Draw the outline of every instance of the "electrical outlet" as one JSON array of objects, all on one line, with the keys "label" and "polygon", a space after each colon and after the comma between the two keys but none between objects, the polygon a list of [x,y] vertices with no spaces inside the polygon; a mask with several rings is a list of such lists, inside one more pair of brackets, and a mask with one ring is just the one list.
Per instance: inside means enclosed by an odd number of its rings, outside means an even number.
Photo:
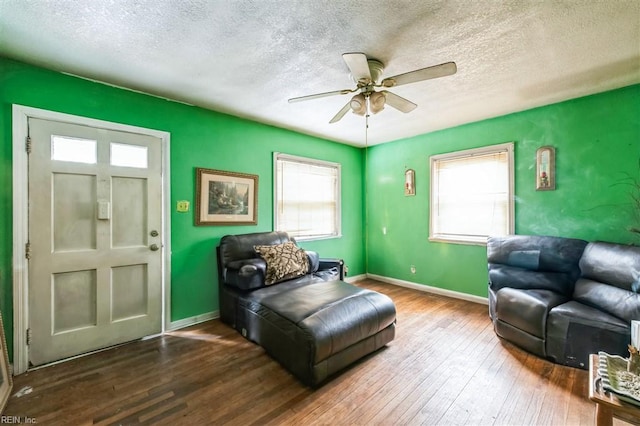
[{"label": "electrical outlet", "polygon": [[411,265],[410,268],[411,273],[414,274],[416,273],[416,267],[413,265]]}]

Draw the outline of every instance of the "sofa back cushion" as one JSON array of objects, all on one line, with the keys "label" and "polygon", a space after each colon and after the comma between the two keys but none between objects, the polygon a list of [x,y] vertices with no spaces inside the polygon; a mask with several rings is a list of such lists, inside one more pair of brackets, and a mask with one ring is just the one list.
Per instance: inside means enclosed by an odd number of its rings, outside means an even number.
[{"label": "sofa back cushion", "polygon": [[640,319],[640,256],[640,247],[602,242],[594,242],[588,244],[580,261],[581,277],[576,284],[573,297],[577,301],[604,311],[625,321],[629,322],[633,319]]},{"label": "sofa back cushion", "polygon": [[226,267],[229,263],[233,261],[250,259],[259,257],[254,248],[255,245],[272,245],[285,243],[291,240],[286,232],[264,232],[262,233],[256,233],[233,235],[227,235],[221,238],[219,249],[219,259],[221,266]]},{"label": "sofa back cushion", "polygon": [[631,320],[636,320],[640,319],[640,295],[636,293],[622,289],[618,287],[584,278],[581,278],[576,282],[573,297],[574,300],[583,304],[600,310],[616,317],[630,324]]},{"label": "sofa back cushion", "polygon": [[543,236],[517,235],[507,235],[509,236],[489,237],[487,244],[487,254],[489,263],[501,264],[536,271],[559,272],[573,274],[576,280],[579,273],[578,262],[588,242],[581,240],[561,237]]},{"label": "sofa back cushion", "polygon": [[545,236],[509,235],[489,238],[487,242],[487,254],[489,266],[489,284],[491,289],[496,291],[504,287],[527,289],[548,289],[569,297],[573,292],[573,285],[578,277],[580,272],[578,265],[579,261],[587,242],[582,240],[558,237]]},{"label": "sofa back cushion", "polygon": [[640,247],[627,245],[602,242],[593,242],[588,244],[580,261],[581,277],[615,286],[625,290],[636,292],[640,291]]},{"label": "sofa back cushion", "polygon": [[[243,291],[249,291],[264,287],[266,283],[268,274],[267,263],[255,250],[255,246],[274,246],[288,243],[295,244],[295,240],[289,237],[286,232],[264,232],[262,233],[255,233],[223,236],[217,249],[218,270],[219,284],[231,286]],[[301,262],[308,273],[315,273],[319,270],[320,261],[318,253],[313,251],[304,251],[306,262]],[[282,279],[274,279],[270,276],[269,282],[276,282]]]},{"label": "sofa back cushion", "polygon": [[563,295],[568,296],[572,295],[574,281],[571,275],[567,273],[558,272],[534,271],[524,268],[498,264],[489,264],[489,283],[491,288],[495,291],[505,287],[517,289],[525,289],[550,290]]}]

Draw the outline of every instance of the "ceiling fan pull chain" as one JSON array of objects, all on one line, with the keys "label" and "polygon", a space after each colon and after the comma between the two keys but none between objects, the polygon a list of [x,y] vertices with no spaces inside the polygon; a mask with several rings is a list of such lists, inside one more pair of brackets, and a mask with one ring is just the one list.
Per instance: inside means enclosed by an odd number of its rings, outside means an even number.
[{"label": "ceiling fan pull chain", "polygon": [[365,116],[365,151],[368,147],[368,137],[369,119],[370,115],[368,112]]}]

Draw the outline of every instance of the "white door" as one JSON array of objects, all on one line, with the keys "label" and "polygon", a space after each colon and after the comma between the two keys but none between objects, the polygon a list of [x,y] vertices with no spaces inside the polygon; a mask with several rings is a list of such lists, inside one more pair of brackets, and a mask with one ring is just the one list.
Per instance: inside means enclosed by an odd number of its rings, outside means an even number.
[{"label": "white door", "polygon": [[28,122],[31,145],[29,160],[29,362],[34,366],[161,332],[162,310],[162,198],[161,139],[151,136],[31,118]]}]

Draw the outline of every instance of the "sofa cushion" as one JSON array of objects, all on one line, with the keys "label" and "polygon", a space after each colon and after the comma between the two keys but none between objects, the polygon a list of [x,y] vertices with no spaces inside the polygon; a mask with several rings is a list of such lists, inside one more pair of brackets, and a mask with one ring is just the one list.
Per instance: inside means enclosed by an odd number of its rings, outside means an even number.
[{"label": "sofa cushion", "polygon": [[518,267],[510,266],[499,264],[491,264],[489,267],[489,284],[491,289],[496,290],[506,287],[521,289],[544,289],[549,290],[569,296],[573,290],[573,285],[574,281],[569,273],[560,272],[534,271]]},{"label": "sofa cushion", "polygon": [[293,242],[289,241],[282,244],[272,245],[257,245],[253,247],[259,255],[266,261],[267,267],[267,271],[264,284],[269,285],[299,276],[306,274],[309,270],[309,262],[306,253]]},{"label": "sofa cushion", "polygon": [[588,244],[580,261],[581,276],[591,280],[612,285],[628,291],[640,292],[640,247],[602,242],[594,242]]},{"label": "sofa cushion", "polygon": [[548,290],[522,290],[511,288],[504,288],[497,292],[496,309],[496,313],[497,319],[538,338],[544,339],[546,331],[546,322],[549,311],[554,307],[567,301],[567,297]]},{"label": "sofa cushion", "polygon": [[635,319],[640,319],[640,295],[636,293],[629,291],[610,285],[584,278],[580,278],[576,283],[574,292],[573,299],[584,304],[606,312],[628,323]]}]

